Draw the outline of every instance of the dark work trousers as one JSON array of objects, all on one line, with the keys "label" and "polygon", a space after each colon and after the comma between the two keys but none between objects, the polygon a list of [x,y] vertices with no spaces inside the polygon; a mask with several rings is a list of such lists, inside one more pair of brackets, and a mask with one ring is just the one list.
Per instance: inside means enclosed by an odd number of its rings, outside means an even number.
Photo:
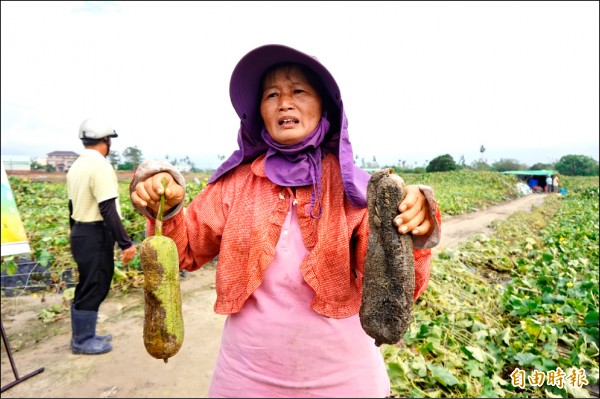
[{"label": "dark work trousers", "polygon": [[99,307],[109,292],[114,271],[114,252],[115,240],[111,232],[102,224],[82,224],[76,222],[73,226],[70,237],[71,252],[78,267],[79,280],[75,290],[73,304],[76,310],[98,311]]}]

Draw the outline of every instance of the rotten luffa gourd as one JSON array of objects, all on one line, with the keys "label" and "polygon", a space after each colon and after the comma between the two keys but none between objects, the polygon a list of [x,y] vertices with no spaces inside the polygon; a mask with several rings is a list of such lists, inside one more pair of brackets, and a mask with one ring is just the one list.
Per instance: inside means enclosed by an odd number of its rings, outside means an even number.
[{"label": "rotten luffa gourd", "polygon": [[[184,335],[184,329],[181,304],[181,295],[179,279],[179,263],[177,247],[172,239],[162,235],[162,225],[165,199],[163,194],[160,199],[160,203],[155,226],[155,235],[147,238],[142,242],[140,259],[144,277],[144,284],[145,314],[143,334],[145,348],[150,355],[167,363],[169,358],[175,355],[182,346]],[[166,179],[162,178],[163,190],[166,189]]]},{"label": "rotten luffa gourd", "polygon": [[410,323],[415,283],[414,278],[414,260],[412,236],[408,234],[399,234],[397,227],[393,224],[393,219],[399,214],[398,205],[405,197],[404,182],[400,176],[393,174],[393,169],[384,169],[373,174],[368,182],[367,191],[367,203],[370,232],[366,257],[362,301],[359,313],[361,324],[365,332],[374,339],[376,345],[397,343],[402,339]]}]

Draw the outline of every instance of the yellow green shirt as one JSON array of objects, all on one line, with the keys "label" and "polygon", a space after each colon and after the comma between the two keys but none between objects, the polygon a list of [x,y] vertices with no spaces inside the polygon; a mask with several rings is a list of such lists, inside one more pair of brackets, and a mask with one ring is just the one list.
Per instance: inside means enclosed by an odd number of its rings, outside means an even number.
[{"label": "yellow green shirt", "polygon": [[72,217],[75,221],[84,222],[103,221],[98,204],[109,199],[116,198],[116,206],[118,214],[121,218],[121,213],[118,194],[118,182],[116,174],[111,164],[98,151],[90,149],[84,149],[83,152],[70,168],[67,174],[67,182],[68,196],[73,205],[73,212]]}]

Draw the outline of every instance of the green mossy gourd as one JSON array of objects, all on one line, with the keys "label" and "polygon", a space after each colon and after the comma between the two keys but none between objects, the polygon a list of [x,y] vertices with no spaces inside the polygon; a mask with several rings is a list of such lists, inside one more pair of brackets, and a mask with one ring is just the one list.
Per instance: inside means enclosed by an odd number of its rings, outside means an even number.
[{"label": "green mossy gourd", "polygon": [[[144,277],[145,316],[143,334],[145,348],[150,355],[167,363],[169,358],[175,355],[183,345],[184,329],[181,305],[181,294],[179,280],[179,263],[177,247],[172,239],[162,235],[162,221],[164,205],[164,195],[162,195],[159,210],[157,217],[155,235],[147,238],[142,242],[140,258]],[[163,187],[167,183],[163,178]]]}]

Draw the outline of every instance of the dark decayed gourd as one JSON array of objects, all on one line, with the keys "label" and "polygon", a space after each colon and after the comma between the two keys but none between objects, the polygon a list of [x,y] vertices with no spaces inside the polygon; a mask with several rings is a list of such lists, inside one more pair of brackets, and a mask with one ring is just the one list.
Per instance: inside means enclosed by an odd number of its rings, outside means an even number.
[{"label": "dark decayed gourd", "polygon": [[393,219],[399,214],[398,205],[404,197],[404,182],[400,176],[393,174],[393,169],[386,169],[374,173],[368,182],[367,195],[367,204],[369,215],[369,226],[370,232],[365,267],[362,301],[359,313],[361,324],[366,333],[374,339],[376,345],[397,343],[402,339],[410,323],[415,283],[414,278],[414,260],[412,236],[408,234],[399,234],[398,229],[393,223]]}]

